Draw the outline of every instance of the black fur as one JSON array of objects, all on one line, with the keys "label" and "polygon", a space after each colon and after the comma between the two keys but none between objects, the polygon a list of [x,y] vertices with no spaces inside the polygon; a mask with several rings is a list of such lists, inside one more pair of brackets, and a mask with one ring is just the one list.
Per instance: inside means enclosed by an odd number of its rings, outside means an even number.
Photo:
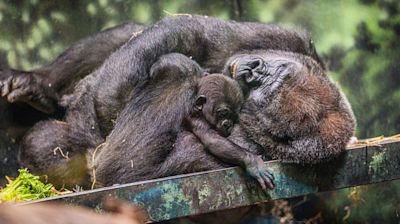
[{"label": "black fur", "polygon": [[[306,163],[315,163],[336,157],[343,149],[354,128],[354,118],[350,108],[345,99],[326,77],[323,67],[308,36],[298,32],[286,30],[275,26],[256,23],[241,23],[197,16],[179,16],[165,19],[145,30],[127,43],[109,57],[99,69],[80,82],[77,89],[69,110],[76,111],[75,115],[67,115],[66,121],[69,127],[78,130],[69,132],[86,146],[72,152],[96,148],[95,163],[96,175],[101,176],[100,183],[104,184],[121,183],[148,177],[154,172],[154,165],[165,159],[169,161],[169,153],[173,148],[170,143],[177,138],[181,126],[181,122],[191,109],[195,86],[191,81],[186,88],[168,88],[181,82],[161,76],[151,70],[152,66],[165,54],[177,52],[191,57],[210,72],[220,72],[229,57],[247,64],[250,60],[245,60],[249,55],[256,56],[261,62],[269,65],[268,69],[248,66],[247,70],[257,72],[246,80],[241,75],[235,76],[241,83],[247,94],[240,116],[240,121],[229,138],[232,142],[217,138],[219,143],[211,142],[212,148],[222,145],[234,148],[238,145],[251,152],[265,155],[291,162]],[[27,164],[42,155],[28,152],[35,150],[28,144],[24,146],[22,158]],[[221,165],[218,161],[209,160],[211,164],[199,164],[206,160],[199,159],[195,166],[215,168]],[[101,148],[96,146],[103,138],[107,140]],[[307,107],[294,107],[303,101]],[[170,98],[165,98],[165,91],[171,91]],[[158,150],[147,150],[155,145]],[[201,158],[208,158],[208,155],[201,154]],[[231,66],[231,61],[228,61],[226,68]],[[33,131],[26,139],[35,135]],[[35,160],[44,162],[40,157]],[[297,100],[294,105],[290,100]],[[276,77],[272,81],[269,77]],[[185,92],[173,92],[181,90]]]},{"label": "black fur", "polygon": [[197,79],[202,73],[199,66],[195,62],[184,56],[179,54],[170,54],[160,58],[150,69],[150,75],[152,79],[146,87],[137,92],[127,108],[122,110],[116,121],[116,125],[108,136],[104,146],[100,148],[97,152],[93,151],[94,163],[91,168],[94,169],[97,184],[106,186],[115,183],[125,183],[137,180],[150,179],[154,177],[155,171],[173,149],[178,133],[182,131],[182,123],[187,116],[192,112],[195,100],[197,87]]}]

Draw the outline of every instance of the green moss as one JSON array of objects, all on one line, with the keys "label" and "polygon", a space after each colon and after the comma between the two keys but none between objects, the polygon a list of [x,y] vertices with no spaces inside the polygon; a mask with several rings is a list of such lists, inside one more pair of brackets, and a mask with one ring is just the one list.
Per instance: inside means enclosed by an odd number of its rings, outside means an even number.
[{"label": "green moss", "polygon": [[385,157],[385,152],[381,152],[376,154],[375,153],[372,157],[372,160],[369,165],[369,169],[370,171],[372,170],[374,174],[377,173],[383,162]]},{"label": "green moss", "polygon": [[57,194],[54,189],[52,184],[45,184],[40,181],[38,176],[35,176],[29,173],[27,169],[19,169],[19,176],[14,180],[7,178],[8,182],[5,188],[0,191],[0,201],[4,202],[15,201],[27,201],[39,199],[49,197],[56,196]]}]

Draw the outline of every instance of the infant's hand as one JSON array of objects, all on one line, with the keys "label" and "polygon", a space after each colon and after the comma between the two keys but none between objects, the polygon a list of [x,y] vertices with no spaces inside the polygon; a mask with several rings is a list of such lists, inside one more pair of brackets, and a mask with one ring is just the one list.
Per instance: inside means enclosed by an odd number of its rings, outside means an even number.
[{"label": "infant's hand", "polygon": [[268,171],[267,167],[261,157],[254,155],[249,160],[245,165],[247,173],[258,181],[264,191],[268,189],[272,189],[275,187],[274,182],[274,178],[273,174]]}]

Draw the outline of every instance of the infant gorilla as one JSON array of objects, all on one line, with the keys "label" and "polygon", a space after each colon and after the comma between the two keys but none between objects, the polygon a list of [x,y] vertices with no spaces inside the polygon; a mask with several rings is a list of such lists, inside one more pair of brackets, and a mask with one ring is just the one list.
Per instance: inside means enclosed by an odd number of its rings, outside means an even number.
[{"label": "infant gorilla", "polygon": [[[258,180],[263,189],[274,187],[273,180],[273,175],[267,171],[264,163],[261,158],[249,153],[245,153],[245,150],[231,142],[221,137],[228,137],[232,132],[234,125],[237,121],[241,106],[244,100],[242,90],[236,80],[222,74],[211,74],[203,77],[199,80],[198,91],[198,95],[193,112],[190,117],[186,118],[188,131],[184,131],[178,135],[177,145],[175,147],[178,152],[185,150],[193,152],[198,152],[195,157],[197,158],[207,154],[201,151],[205,149],[218,159],[228,163],[238,165],[246,169],[247,173]],[[206,170],[210,170],[210,164],[203,168],[195,167],[191,163],[193,171]],[[179,165],[191,165],[186,162]],[[220,136],[214,133],[216,130]],[[176,158],[172,157],[176,164]],[[217,164],[223,165],[216,160]],[[190,155],[185,155],[187,159]],[[185,167],[185,169],[190,169],[190,167]],[[182,170],[181,166],[178,170]]]},{"label": "infant gorilla", "polygon": [[[203,75],[198,82],[198,92],[193,110],[189,116],[185,118],[184,130],[179,133],[174,148],[160,168],[157,176],[167,176],[185,173],[196,172],[213,168],[217,169],[226,166],[223,162],[241,166],[253,177],[258,180],[263,189],[269,188],[273,188],[273,176],[267,170],[261,158],[249,153],[224,138],[230,135],[235,123],[238,121],[238,116],[243,100],[243,93],[238,83],[230,77],[220,74],[212,74],[210,75]],[[196,163],[195,159],[209,160],[210,163]],[[199,66],[194,62],[192,62],[194,66]]]},{"label": "infant gorilla", "polygon": [[242,91],[238,83],[231,78],[220,74],[210,74],[212,75],[205,74],[198,82],[198,95],[195,104],[195,109],[191,115],[191,116],[202,116],[221,136],[226,137],[230,135],[234,124],[237,121],[240,108],[243,103],[243,96]]}]

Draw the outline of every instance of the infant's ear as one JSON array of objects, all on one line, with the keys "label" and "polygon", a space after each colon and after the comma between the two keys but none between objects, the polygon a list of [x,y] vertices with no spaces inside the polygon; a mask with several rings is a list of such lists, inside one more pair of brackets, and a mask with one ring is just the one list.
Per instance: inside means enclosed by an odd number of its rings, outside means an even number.
[{"label": "infant's ear", "polygon": [[205,95],[201,95],[197,96],[197,98],[195,102],[195,107],[198,111],[202,111],[203,107],[203,106],[206,102],[207,100]]}]

